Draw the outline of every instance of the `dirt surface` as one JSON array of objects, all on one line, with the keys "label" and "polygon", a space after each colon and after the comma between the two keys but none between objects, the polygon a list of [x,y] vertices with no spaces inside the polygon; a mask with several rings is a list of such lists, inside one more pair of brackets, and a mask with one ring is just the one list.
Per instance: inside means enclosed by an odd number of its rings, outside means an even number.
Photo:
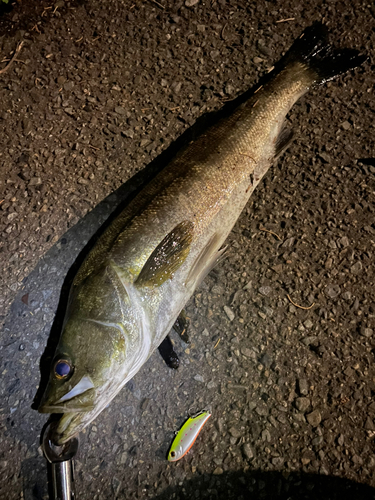
[{"label": "dirt surface", "polygon": [[[190,346],[172,336],[182,364],[176,372],[168,369],[157,352],[83,435],[76,463],[76,487],[79,499],[146,498],[375,499],[375,367],[375,315],[374,268],[375,236],[374,71],[375,9],[370,3],[331,1],[322,2],[170,1],[90,0],[78,3],[60,1],[20,2],[0,18],[0,53],[7,59],[23,39],[24,43],[14,63],[0,77],[0,130],[2,138],[0,188],[1,276],[0,303],[3,326],[0,342],[1,376],[0,499],[48,499],[46,464],[39,447],[39,436],[46,419],[31,408],[40,380],[39,364],[52,332],[58,331],[65,288],[85,246],[109,215],[174,154],[173,142],[199,118],[255,85],[306,26],[318,19],[327,23],[335,44],[361,49],[371,57],[362,68],[307,94],[288,115],[296,134],[295,142],[261,182],[230,236],[231,255],[209,275],[186,308],[192,322]],[[189,454],[174,465],[164,460],[174,434],[189,414],[209,407],[213,414]]]}]

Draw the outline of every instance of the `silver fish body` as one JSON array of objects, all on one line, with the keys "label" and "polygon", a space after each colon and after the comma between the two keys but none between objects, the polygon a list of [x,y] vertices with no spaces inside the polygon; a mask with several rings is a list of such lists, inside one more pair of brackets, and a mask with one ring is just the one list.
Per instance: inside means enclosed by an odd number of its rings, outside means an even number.
[{"label": "silver fish body", "polygon": [[223,244],[255,188],[288,138],[283,130],[286,115],[295,102],[311,87],[360,64],[364,60],[354,51],[333,52],[325,40],[325,32],[320,24],[306,30],[284,59],[279,71],[247,101],[241,105],[227,118],[221,120],[176,156],[149,185],[145,187],[104,233],[80,269],[74,281],[64,327],[51,370],[50,380],[39,411],[64,414],[59,423],[57,441],[62,444],[79,432],[101,412],[121,389],[137,372],[169,332],[180,312],[199,284],[220,256]]}]

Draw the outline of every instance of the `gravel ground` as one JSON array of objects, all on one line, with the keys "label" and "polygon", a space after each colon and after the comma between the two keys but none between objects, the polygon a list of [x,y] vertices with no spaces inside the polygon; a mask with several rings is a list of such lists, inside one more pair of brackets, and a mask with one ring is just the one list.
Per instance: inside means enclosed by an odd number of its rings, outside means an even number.
[{"label": "gravel ground", "polygon": [[[318,19],[325,21],[336,44],[363,49],[371,58],[362,68],[307,94],[288,115],[297,136],[286,154],[275,164],[257,189],[230,236],[230,255],[205,280],[186,308],[191,321],[191,345],[171,335],[182,364],[177,371],[170,370],[156,352],[136,376],[82,436],[76,463],[76,485],[79,499],[147,498],[164,499],[313,499],[375,499],[375,367],[375,276],[373,263],[375,248],[375,189],[373,48],[375,39],[375,8],[363,2],[323,1],[248,2],[239,0],[134,1],[116,0],[75,2],[47,0],[7,7],[0,20],[0,49],[7,59],[22,39],[25,43],[12,66],[0,76],[0,129],[3,146],[0,153],[0,249],[1,255],[0,312],[3,324],[0,341],[2,402],[0,408],[0,499],[48,499],[46,464],[39,447],[39,435],[47,417],[31,409],[43,374],[58,333],[69,280],[101,225],[195,133],[194,121],[255,85],[306,26]],[[189,414],[208,407],[213,414],[189,454],[176,464],[167,463],[166,455],[174,434]]]}]

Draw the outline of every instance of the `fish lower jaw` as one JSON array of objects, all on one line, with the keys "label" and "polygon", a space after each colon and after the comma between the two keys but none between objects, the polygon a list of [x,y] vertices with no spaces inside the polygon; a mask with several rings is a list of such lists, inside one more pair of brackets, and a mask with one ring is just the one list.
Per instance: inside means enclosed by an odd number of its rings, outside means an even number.
[{"label": "fish lower jaw", "polygon": [[78,413],[82,413],[90,411],[94,410],[94,406],[92,405],[84,407],[75,407],[77,408],[72,407],[66,408],[68,407],[57,405],[43,405],[38,408],[38,413],[60,414],[74,413],[74,414]]}]

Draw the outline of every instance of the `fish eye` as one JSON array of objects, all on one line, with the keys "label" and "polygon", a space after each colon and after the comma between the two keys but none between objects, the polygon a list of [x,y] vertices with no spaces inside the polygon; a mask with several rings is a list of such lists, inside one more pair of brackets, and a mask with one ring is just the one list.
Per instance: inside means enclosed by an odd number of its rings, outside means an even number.
[{"label": "fish eye", "polygon": [[171,453],[171,457],[173,458],[177,455],[176,454],[173,450]]},{"label": "fish eye", "polygon": [[54,374],[57,379],[67,379],[73,372],[73,367],[70,361],[66,359],[59,359],[55,362],[54,367]]}]

